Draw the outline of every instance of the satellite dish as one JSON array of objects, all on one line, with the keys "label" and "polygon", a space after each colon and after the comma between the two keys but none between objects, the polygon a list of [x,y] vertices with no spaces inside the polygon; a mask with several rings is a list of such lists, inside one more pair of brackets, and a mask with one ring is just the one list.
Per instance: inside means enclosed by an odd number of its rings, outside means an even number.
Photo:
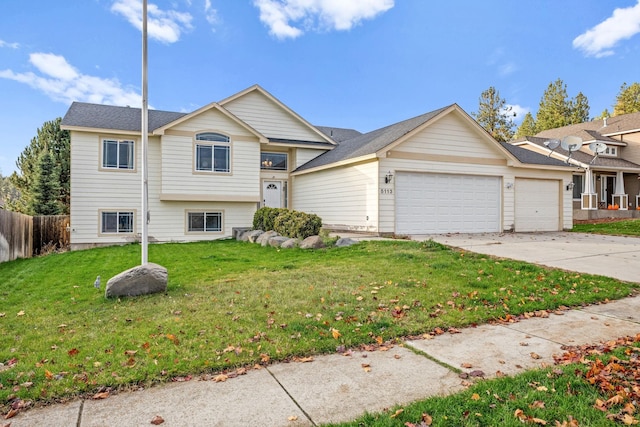
[{"label": "satellite dish", "polygon": [[607,144],[600,142],[593,142],[589,144],[589,149],[594,153],[597,155],[605,152],[607,148]]},{"label": "satellite dish", "polygon": [[570,135],[566,137],[561,141],[561,147],[565,150],[571,153],[578,150],[582,145],[582,139],[579,137],[571,135]]},{"label": "satellite dish", "polygon": [[589,148],[595,155],[593,159],[591,160],[590,164],[593,164],[599,155],[600,154],[604,153],[607,149],[607,145],[605,143],[599,142],[593,142],[589,144]]},{"label": "satellite dish", "polygon": [[544,143],[543,144],[548,148],[552,150],[554,150],[559,147],[561,143],[560,140],[555,139],[551,139],[551,140],[544,141]]}]

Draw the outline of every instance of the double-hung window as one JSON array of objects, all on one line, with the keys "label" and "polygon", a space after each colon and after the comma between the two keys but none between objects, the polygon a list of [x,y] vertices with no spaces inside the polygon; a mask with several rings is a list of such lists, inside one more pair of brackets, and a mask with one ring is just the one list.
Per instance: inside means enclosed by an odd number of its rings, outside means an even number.
[{"label": "double-hung window", "polygon": [[195,155],[195,171],[229,173],[230,171],[230,140],[228,136],[217,133],[209,132],[196,134]]},{"label": "double-hung window", "polygon": [[188,212],[188,232],[222,232],[222,212]]},{"label": "double-hung window", "polygon": [[117,234],[128,233],[133,233],[134,225],[134,213],[131,211],[103,211],[101,214],[101,233],[113,233]]},{"label": "double-hung window", "polygon": [[104,139],[102,145],[102,168],[109,169],[123,169],[134,170],[134,141],[126,140]]}]

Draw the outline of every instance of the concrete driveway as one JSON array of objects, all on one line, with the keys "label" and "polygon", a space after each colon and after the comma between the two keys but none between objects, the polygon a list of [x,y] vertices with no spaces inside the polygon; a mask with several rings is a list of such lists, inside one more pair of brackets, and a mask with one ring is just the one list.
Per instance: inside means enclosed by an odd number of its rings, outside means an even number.
[{"label": "concrete driveway", "polygon": [[496,233],[474,234],[456,234],[417,236],[412,236],[412,239],[421,241],[431,239],[440,243],[474,252],[519,260],[578,272],[602,275],[630,282],[640,282],[640,238],[564,232],[551,232],[547,233]]}]

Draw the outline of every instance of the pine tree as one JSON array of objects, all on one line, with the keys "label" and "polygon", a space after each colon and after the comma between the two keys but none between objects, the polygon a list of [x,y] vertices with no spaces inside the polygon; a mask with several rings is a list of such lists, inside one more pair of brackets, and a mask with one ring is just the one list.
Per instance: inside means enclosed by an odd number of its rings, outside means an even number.
[{"label": "pine tree", "polygon": [[535,135],[537,133],[536,128],[536,124],[532,114],[529,112],[527,112],[522,122],[518,128],[515,135],[516,138]]},{"label": "pine tree", "polygon": [[554,82],[549,84],[543,95],[539,104],[539,108],[536,117],[536,128],[539,132],[544,130],[556,128],[564,126],[568,124],[571,110],[570,103],[567,99],[567,95],[566,86],[560,78]]},{"label": "pine tree", "polygon": [[571,114],[570,119],[568,124],[577,124],[589,121],[589,113],[590,109],[587,97],[580,91],[577,96],[571,101]]},{"label": "pine tree", "polygon": [[28,214],[34,214],[31,210],[33,203],[34,191],[41,153],[48,150],[58,170],[58,179],[59,194],[57,199],[62,207],[62,213],[68,214],[70,203],[70,139],[69,132],[60,129],[61,117],[51,121],[45,122],[42,127],[37,130],[37,134],[19,156],[16,163],[19,173],[14,172],[9,178],[11,183],[20,192],[20,198],[7,202],[7,209]]},{"label": "pine tree", "polygon": [[30,212],[35,215],[58,215],[62,211],[59,200],[60,193],[59,176],[59,172],[54,162],[54,158],[47,149],[40,154],[38,161],[34,185],[32,189],[33,196],[29,208]]},{"label": "pine tree", "polygon": [[513,120],[513,114],[510,107],[506,105],[506,101],[500,97],[499,92],[493,87],[489,87],[487,90],[483,91],[479,99],[479,108],[477,113],[472,113],[477,122],[498,141],[506,142],[512,138],[514,125]]},{"label": "pine tree", "polygon": [[614,116],[619,115],[640,112],[640,84],[636,82],[629,85],[623,83],[617,96],[616,97],[616,103],[614,107]]}]

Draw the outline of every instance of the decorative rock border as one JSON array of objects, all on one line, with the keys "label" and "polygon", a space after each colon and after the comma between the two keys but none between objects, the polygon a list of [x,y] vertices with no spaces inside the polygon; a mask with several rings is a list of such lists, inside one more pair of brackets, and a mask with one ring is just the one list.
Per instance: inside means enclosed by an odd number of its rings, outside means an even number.
[{"label": "decorative rock border", "polygon": [[[301,241],[300,239],[283,236],[272,230],[268,231],[258,230],[250,230],[237,234],[237,240],[259,244],[263,246],[267,246],[283,248],[291,248],[298,247],[302,249],[316,249],[325,248],[326,246],[321,237],[317,235],[311,236]],[[339,238],[336,242],[334,246],[339,247],[347,247],[359,242],[350,238]]]}]

